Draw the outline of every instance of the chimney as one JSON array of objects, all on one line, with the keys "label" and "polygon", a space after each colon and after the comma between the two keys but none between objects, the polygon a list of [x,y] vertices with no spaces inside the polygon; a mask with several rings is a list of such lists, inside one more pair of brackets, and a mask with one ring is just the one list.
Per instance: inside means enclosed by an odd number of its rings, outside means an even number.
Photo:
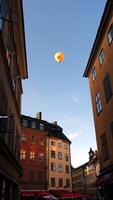
[{"label": "chimney", "polygon": [[55,124],[53,125],[57,125],[57,121],[55,121],[51,123]]},{"label": "chimney", "polygon": [[38,120],[42,120],[42,112],[38,112],[37,114],[36,112],[36,117]]}]

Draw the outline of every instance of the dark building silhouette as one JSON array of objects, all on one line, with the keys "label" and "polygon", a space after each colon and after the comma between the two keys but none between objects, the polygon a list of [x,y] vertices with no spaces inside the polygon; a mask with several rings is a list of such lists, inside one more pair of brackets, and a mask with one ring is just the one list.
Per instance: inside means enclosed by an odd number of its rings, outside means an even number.
[{"label": "dark building silhouette", "polygon": [[10,0],[0,0],[0,200],[10,200],[8,199],[14,200],[18,199],[19,183],[20,178],[22,175],[22,169],[19,163],[19,142],[21,135],[21,131],[20,114],[21,106],[22,84],[22,79],[27,78],[27,66],[26,57],[25,36],[24,31],[23,10],[22,1],[20,0],[8,1]]}]

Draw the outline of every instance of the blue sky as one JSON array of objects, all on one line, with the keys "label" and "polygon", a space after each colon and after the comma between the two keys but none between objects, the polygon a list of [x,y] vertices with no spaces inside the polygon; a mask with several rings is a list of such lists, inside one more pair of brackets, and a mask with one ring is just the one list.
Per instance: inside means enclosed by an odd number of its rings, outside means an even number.
[{"label": "blue sky", "polygon": [[[88,80],[82,77],[85,69],[96,34],[106,2],[105,0],[54,0],[24,0],[24,7],[25,29],[26,39],[27,57],[29,76],[28,80],[23,81],[23,88],[24,92],[22,100],[22,113],[34,117],[36,116],[36,112],[42,112],[42,118],[50,122],[57,121],[60,126],[62,127],[64,132],[72,142],[71,147],[72,161],[72,165],[76,167],[85,162],[88,161],[88,152],[90,147],[96,150],[96,143],[94,125]],[[54,54],[59,51],[63,52],[65,56],[65,60],[59,65],[54,59]]]}]

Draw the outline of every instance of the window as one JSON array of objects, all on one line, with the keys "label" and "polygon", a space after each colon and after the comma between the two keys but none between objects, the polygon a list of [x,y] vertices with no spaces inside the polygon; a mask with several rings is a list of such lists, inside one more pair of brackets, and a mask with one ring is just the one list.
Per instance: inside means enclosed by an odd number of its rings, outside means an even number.
[{"label": "window", "polygon": [[69,173],[69,167],[70,166],[66,165],[66,173]]},{"label": "window", "polygon": [[25,159],[26,155],[26,151],[22,150],[21,149],[20,155],[20,159],[23,160]]},{"label": "window", "polygon": [[51,150],[51,158],[55,158],[55,151]]},{"label": "window", "polygon": [[68,145],[66,144],[65,143],[64,147],[67,151],[68,149]]},{"label": "window", "polygon": [[102,110],[102,105],[99,92],[98,92],[96,96],[96,101],[97,113],[99,114]]},{"label": "window", "polygon": [[[10,66],[11,62],[11,50],[9,44],[6,49],[6,55],[8,66]],[[12,84],[14,87],[14,81],[12,79]]]},{"label": "window", "polygon": [[96,71],[95,66],[92,71],[92,76],[93,82],[96,78]]},{"label": "window", "polygon": [[16,76],[13,75],[12,78],[12,82],[13,90],[16,91]]},{"label": "window", "polygon": [[30,152],[30,160],[34,160],[35,158],[35,153],[34,152]]},{"label": "window", "polygon": [[0,0],[0,30],[2,27],[3,23],[3,19],[2,19],[4,16],[3,1],[4,0]]},{"label": "window", "polygon": [[55,187],[55,178],[51,178],[51,187]]},{"label": "window", "polygon": [[58,172],[63,172],[63,169],[62,164],[59,164],[58,167]]},{"label": "window", "polygon": [[44,145],[44,137],[40,137],[40,143],[39,141],[40,145]]},{"label": "window", "polygon": [[103,155],[103,159],[106,160],[109,158],[109,151],[107,143],[106,133],[103,133],[100,138],[101,140],[102,149]]},{"label": "window", "polygon": [[56,171],[56,164],[55,163],[51,163],[51,171]]},{"label": "window", "polygon": [[36,139],[37,138],[33,135],[31,135],[31,143],[35,143]]},{"label": "window", "polygon": [[65,155],[65,161],[69,161],[69,157],[67,153]]},{"label": "window", "polygon": [[55,141],[51,141],[51,146],[55,146]]},{"label": "window", "polygon": [[24,143],[26,142],[26,134],[22,134],[21,140],[23,144]]},{"label": "window", "polygon": [[112,91],[111,84],[109,76],[109,74],[106,74],[106,75],[103,81],[104,89],[106,100],[107,103],[110,99],[112,95]]},{"label": "window", "polygon": [[113,23],[110,27],[110,28],[107,35],[108,41],[108,42],[110,45],[113,39]]},{"label": "window", "polygon": [[43,171],[39,171],[39,181],[43,181],[44,179],[44,175]]},{"label": "window", "polygon": [[43,160],[44,156],[43,152],[42,154],[41,152],[39,155],[39,160]]},{"label": "window", "polygon": [[63,179],[61,178],[59,178],[59,187],[63,187]]},{"label": "window", "polygon": [[29,180],[32,181],[34,180],[34,174],[35,176],[34,170],[29,170]]},{"label": "window", "polygon": [[102,49],[99,55],[99,59],[100,65],[102,65],[104,61],[105,57],[103,49]]},{"label": "window", "polygon": [[70,187],[70,180],[68,179],[66,179],[66,187]]},{"label": "window", "polygon": [[23,126],[26,127],[27,127],[27,121],[28,120],[24,119],[23,119],[22,123],[23,121]]},{"label": "window", "polygon": [[31,124],[31,128],[36,128],[36,122],[32,121]]},{"label": "window", "polygon": [[62,148],[62,143],[58,143],[58,147],[61,148]]},{"label": "window", "polygon": [[113,120],[110,125],[111,129],[111,132],[113,138]]},{"label": "window", "polygon": [[58,152],[58,159],[62,160],[62,152]]},{"label": "window", "polygon": [[44,124],[40,124],[39,126],[40,130],[44,130]]}]

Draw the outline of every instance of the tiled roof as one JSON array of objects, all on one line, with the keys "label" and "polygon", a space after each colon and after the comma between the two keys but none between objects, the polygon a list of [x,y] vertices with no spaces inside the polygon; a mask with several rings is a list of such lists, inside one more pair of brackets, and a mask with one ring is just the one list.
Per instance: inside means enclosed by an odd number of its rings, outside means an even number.
[{"label": "tiled roof", "polygon": [[48,136],[54,137],[68,142],[71,143],[71,141],[60,131],[56,129],[54,130],[49,130],[48,132]]},{"label": "tiled roof", "polygon": [[45,126],[44,130],[47,132],[48,132],[48,136],[49,136],[63,140],[68,142],[71,143],[71,141],[64,135],[63,130],[59,125],[51,123],[41,119],[42,120],[35,118],[34,118],[30,116],[21,115],[21,120],[23,119],[27,119],[28,121],[28,125],[27,127],[31,128],[30,122],[33,121],[38,122],[36,123],[40,123],[40,122],[44,124]]}]

